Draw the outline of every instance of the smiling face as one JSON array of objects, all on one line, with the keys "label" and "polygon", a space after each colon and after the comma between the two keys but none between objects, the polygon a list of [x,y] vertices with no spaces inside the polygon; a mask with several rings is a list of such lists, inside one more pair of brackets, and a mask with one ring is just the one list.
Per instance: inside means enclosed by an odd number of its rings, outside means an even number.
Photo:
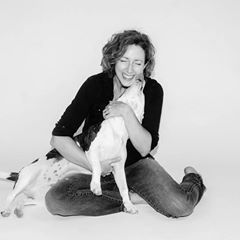
[{"label": "smiling face", "polygon": [[127,48],[126,52],[116,61],[115,67],[115,71],[117,79],[121,87],[128,87],[132,85],[132,83],[142,75],[145,65],[145,53],[143,49],[140,46],[136,45],[129,45]]}]

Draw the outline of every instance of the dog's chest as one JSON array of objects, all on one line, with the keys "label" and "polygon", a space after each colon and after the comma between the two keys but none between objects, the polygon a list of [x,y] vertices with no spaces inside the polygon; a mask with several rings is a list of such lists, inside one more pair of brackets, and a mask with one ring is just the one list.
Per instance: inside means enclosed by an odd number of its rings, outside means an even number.
[{"label": "dog's chest", "polygon": [[105,159],[117,156],[119,155],[120,148],[121,150],[123,145],[124,147],[128,138],[128,136],[127,131],[125,126],[124,121],[121,117],[114,117],[106,120],[102,122],[100,131],[97,134],[96,138],[92,142],[89,149],[87,153],[92,151],[97,152],[100,159],[103,158]]}]

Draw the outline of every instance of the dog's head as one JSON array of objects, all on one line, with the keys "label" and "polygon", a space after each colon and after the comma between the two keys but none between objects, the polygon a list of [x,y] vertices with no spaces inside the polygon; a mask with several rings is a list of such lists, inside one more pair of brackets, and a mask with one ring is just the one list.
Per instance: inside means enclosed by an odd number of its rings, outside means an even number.
[{"label": "dog's head", "polygon": [[144,87],[145,85],[145,81],[143,77],[141,75],[131,86],[126,89],[124,93],[118,100],[126,103],[131,107],[140,123],[142,121],[144,113],[145,98],[143,92]]}]

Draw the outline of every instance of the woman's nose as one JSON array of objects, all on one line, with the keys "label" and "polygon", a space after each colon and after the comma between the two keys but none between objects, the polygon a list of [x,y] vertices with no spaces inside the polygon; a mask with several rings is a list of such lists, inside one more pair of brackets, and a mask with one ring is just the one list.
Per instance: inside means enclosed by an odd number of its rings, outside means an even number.
[{"label": "woman's nose", "polygon": [[128,63],[127,69],[127,73],[129,73],[129,74],[134,72],[133,64],[132,63]]}]

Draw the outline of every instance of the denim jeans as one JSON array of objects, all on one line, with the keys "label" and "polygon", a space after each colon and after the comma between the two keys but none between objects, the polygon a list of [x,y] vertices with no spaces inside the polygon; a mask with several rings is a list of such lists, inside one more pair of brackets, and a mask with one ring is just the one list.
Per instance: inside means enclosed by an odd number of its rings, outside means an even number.
[{"label": "denim jeans", "polygon": [[[141,160],[130,166],[125,169],[129,190],[135,192],[141,197],[154,209],[158,212],[168,217],[174,217],[174,218],[186,216],[192,213],[194,208],[201,198],[205,189],[201,176],[194,173],[190,173],[185,175],[181,183],[179,184],[164,170],[158,162],[153,159],[148,157]],[[49,212],[55,215],[68,216],[78,215],[95,216],[110,214],[120,212],[124,210],[122,200],[112,174],[101,178],[102,196],[96,196],[91,192],[90,187],[91,175],[82,174],[78,173],[70,176],[60,181],[49,190],[46,195],[46,205]]]}]

